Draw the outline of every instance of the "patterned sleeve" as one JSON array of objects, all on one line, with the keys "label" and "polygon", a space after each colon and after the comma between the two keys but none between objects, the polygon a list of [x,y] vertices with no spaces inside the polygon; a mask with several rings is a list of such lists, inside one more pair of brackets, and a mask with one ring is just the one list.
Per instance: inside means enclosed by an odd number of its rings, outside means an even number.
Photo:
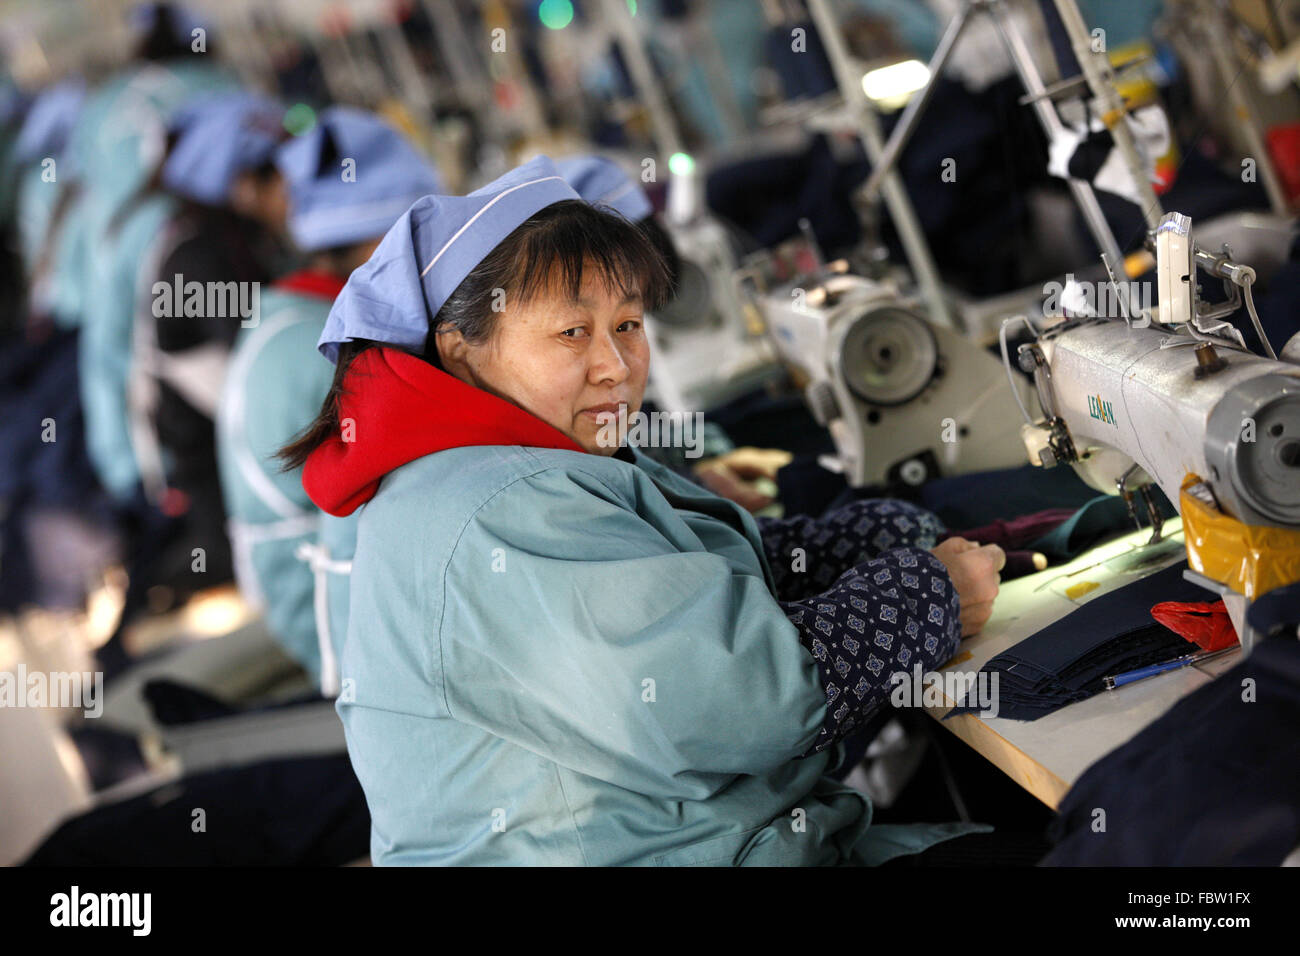
[{"label": "patterned sleeve", "polygon": [[776,583],[778,600],[794,600],[823,590],[847,571],[891,548],[910,547],[929,549],[934,547],[945,530],[943,523],[931,512],[905,501],[886,499],[862,499],[848,504],[818,519],[799,517],[784,519],[759,518],[758,522],[766,555]]},{"label": "patterned sleeve", "polygon": [[892,690],[891,675],[898,671],[909,672],[919,663],[924,671],[936,669],[954,655],[961,638],[959,598],[943,563],[927,551],[910,546],[886,552],[842,574],[827,591],[799,600],[780,603],[799,631],[800,640],[813,656],[828,699],[824,725],[812,748],[802,756],[810,756],[844,738],[886,706]]}]

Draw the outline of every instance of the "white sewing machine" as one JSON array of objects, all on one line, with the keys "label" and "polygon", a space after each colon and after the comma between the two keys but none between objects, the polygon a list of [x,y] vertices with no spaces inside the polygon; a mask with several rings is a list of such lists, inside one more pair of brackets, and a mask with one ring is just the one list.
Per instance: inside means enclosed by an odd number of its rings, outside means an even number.
[{"label": "white sewing machine", "polygon": [[672,176],[663,223],[680,258],[677,295],[645,318],[652,349],[650,396],[666,411],[684,412],[707,411],[747,393],[778,377],[781,369],[760,325],[755,326],[743,308],[733,278],[739,266],[734,240],[724,225],[710,214],[705,205],[699,171]]},{"label": "white sewing machine", "polygon": [[[1157,263],[1158,308],[1122,317],[1087,316],[1064,318],[1043,327],[1036,342],[1019,347],[1019,366],[1034,377],[1044,418],[1026,421],[1021,431],[1031,461],[1046,467],[1067,461],[1094,489],[1124,496],[1136,523],[1140,497],[1153,527],[1152,544],[1161,540],[1160,520],[1147,488],[1154,481],[1178,507],[1181,487],[1188,473],[1202,477],[1218,510],[1245,525],[1300,529],[1300,369],[1295,338],[1275,360],[1250,353],[1236,329],[1220,319],[1240,305],[1242,292],[1253,319],[1252,269],[1231,260],[1229,253],[1211,254],[1194,246],[1188,217],[1170,212],[1153,234]],[[1212,306],[1199,300],[1196,267],[1231,284],[1237,293],[1224,305]],[[1246,598],[1198,576],[1197,580],[1222,594],[1244,646],[1249,647],[1244,620]]]},{"label": "white sewing machine", "polygon": [[1011,467],[1023,463],[1023,449],[1013,425],[1017,411],[998,360],[966,336],[927,321],[913,302],[904,298],[893,283],[848,274],[843,262],[810,276],[757,292],[755,299],[779,355],[803,387],[805,398],[816,420],[831,432],[838,454],[823,464],[844,474],[851,487],[900,482],[915,486],[937,476]]}]

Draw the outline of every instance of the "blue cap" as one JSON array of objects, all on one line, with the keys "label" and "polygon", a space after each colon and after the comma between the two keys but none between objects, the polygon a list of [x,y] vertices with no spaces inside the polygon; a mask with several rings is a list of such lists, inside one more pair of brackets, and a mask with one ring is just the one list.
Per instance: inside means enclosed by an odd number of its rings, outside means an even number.
[{"label": "blue cap", "polygon": [[162,182],[171,191],[209,205],[220,205],[226,202],[231,185],[240,173],[258,166],[269,159],[284,136],[284,108],[270,99],[249,93],[237,92],[205,96],[177,111],[168,125],[178,137],[162,168]]},{"label": "blue cap", "polygon": [[435,168],[398,131],[370,112],[348,107],[332,107],[321,112],[317,125],[301,136],[282,145],[275,159],[290,188],[289,232],[297,246],[304,251],[314,251],[369,240],[384,234],[418,198],[443,190]]},{"label": "blue cap", "polygon": [[16,161],[24,163],[40,158],[60,156],[66,146],[85,99],[86,89],[82,80],[68,80],[47,88],[37,95],[24,118],[14,145],[13,156]]},{"label": "blue cap", "polygon": [[637,223],[649,217],[654,209],[642,189],[618,164],[604,157],[592,155],[562,159],[556,162],[557,169],[584,200],[591,204],[608,206],[633,223]]},{"label": "blue cap", "polygon": [[471,271],[515,229],[540,210],[561,201],[581,199],[549,158],[541,155],[464,197],[430,195],[420,199],[393,225],[368,261],[354,272],[335,301],[317,347],[331,362],[337,361],[339,344],[357,339],[368,339],[413,349],[423,349],[432,318]]}]

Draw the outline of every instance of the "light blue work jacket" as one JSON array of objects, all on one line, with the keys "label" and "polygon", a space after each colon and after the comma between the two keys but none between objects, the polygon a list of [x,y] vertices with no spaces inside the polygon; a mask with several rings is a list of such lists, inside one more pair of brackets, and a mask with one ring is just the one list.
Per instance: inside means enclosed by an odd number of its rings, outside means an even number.
[{"label": "light blue work jacket", "polygon": [[360,515],[338,703],[351,758],[372,811],[372,859],[377,864],[664,865],[824,865],[877,863],[985,825],[872,826],[869,798],[826,777],[831,751],[801,759],[821,729],[827,700],[813,660],[774,597],[757,527],[749,514],[635,452],[636,462],[556,449],[486,446],[448,449],[416,459],[390,473]]},{"label": "light blue work jacket", "polygon": [[259,324],[242,331],[231,359],[217,417],[218,460],[238,583],[247,599],[264,610],[268,626],[280,645],[331,693],[336,687],[336,667],[327,634],[322,633],[324,610],[316,607],[316,575],[323,572],[315,549],[321,513],[303,491],[300,470],[284,472],[274,454],[314,420],[329,389],[335,368],[315,351],[331,303],[327,299],[270,288],[261,293]]}]

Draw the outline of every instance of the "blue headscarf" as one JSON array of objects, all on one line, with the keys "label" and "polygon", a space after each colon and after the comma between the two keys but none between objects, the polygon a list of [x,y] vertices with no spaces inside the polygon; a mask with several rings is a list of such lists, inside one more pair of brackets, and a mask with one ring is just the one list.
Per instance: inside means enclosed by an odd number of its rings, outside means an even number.
[{"label": "blue headscarf", "polygon": [[280,147],[275,159],[290,188],[289,231],[295,243],[304,251],[315,251],[373,239],[384,234],[405,210],[422,196],[443,191],[436,169],[400,133],[374,114],[350,107],[332,107],[322,112],[316,127]]},{"label": "blue headscarf", "polygon": [[45,157],[59,157],[66,146],[87,94],[84,83],[80,79],[63,81],[44,90],[35,97],[24,119],[15,142],[13,157],[17,162],[25,163]]},{"label": "blue headscarf", "polygon": [[591,204],[608,206],[633,223],[638,223],[652,215],[653,207],[641,188],[618,164],[601,156],[591,155],[557,160],[556,166],[561,174],[584,200]]},{"label": "blue headscarf", "polygon": [[177,111],[169,125],[178,138],[162,169],[162,183],[173,192],[210,205],[224,205],[232,183],[240,173],[257,167],[269,159],[284,136],[284,108],[270,99],[249,93],[235,92],[203,97]]},{"label": "blue headscarf", "polygon": [[356,339],[368,339],[413,349],[423,349],[432,318],[471,271],[514,230],[541,209],[560,201],[581,199],[548,157],[540,156],[464,197],[429,195],[419,200],[393,225],[367,263],[355,270],[334,303],[317,347],[330,361],[336,361],[340,344]]}]

